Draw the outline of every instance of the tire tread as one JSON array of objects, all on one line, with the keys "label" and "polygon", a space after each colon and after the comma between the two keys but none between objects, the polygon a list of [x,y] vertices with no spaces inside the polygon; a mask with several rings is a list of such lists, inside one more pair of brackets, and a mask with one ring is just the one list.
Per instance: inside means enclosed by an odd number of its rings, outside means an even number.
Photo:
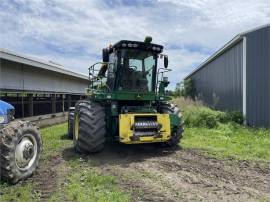
[{"label": "tire tread", "polygon": [[75,137],[73,138],[74,142],[75,150],[80,152],[81,153],[93,153],[98,152],[102,150],[104,146],[106,130],[105,129],[106,125],[105,120],[105,111],[103,107],[99,104],[91,101],[85,101],[79,101],[76,105],[75,110],[75,114],[78,114],[79,120],[79,136],[77,141]]},{"label": "tire tread", "polygon": [[[175,146],[179,144],[182,137],[182,134],[184,130],[183,128],[183,124],[181,122],[180,125],[174,130],[176,131],[172,131],[172,137],[162,145],[171,147]],[[163,102],[160,107],[160,111],[163,113],[174,114],[180,117],[181,117],[180,109],[175,105],[168,102]]]}]

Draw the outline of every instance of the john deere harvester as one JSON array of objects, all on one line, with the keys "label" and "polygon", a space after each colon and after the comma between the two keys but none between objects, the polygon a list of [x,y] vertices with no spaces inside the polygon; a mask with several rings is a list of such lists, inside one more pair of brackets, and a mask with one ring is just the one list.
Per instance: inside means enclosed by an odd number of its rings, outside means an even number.
[{"label": "john deere harvester", "polygon": [[[118,141],[125,144],[162,143],[162,145],[173,146],[178,144],[182,136],[183,129],[180,111],[177,107],[169,103],[169,98],[166,94],[165,88],[169,85],[168,78],[164,76],[164,73],[170,71],[168,68],[168,57],[162,53],[163,46],[151,43],[152,38],[147,36],[144,42],[123,40],[107,48],[103,49],[103,61],[95,64],[89,68],[89,89],[87,89],[88,99],[77,102],[74,109],[70,108],[69,119],[69,136],[73,136],[74,147],[77,152],[85,153],[89,153],[101,151],[104,146],[105,139],[109,136],[114,138]],[[164,67],[158,69],[158,62],[161,58],[164,62]]]}]

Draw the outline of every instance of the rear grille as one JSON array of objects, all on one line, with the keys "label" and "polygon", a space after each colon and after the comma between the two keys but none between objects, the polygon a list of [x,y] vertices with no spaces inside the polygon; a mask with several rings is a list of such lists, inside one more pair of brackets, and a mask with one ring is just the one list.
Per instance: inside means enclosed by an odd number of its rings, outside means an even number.
[{"label": "rear grille", "polygon": [[162,125],[157,122],[157,117],[155,116],[135,116],[135,122],[132,127],[131,129],[133,130],[133,137],[132,139],[134,140],[140,137],[145,137],[149,136],[160,137],[160,133],[159,131],[162,127]]},{"label": "rear grille", "polygon": [[137,122],[134,124],[134,128],[135,130],[142,129],[156,129],[160,128],[160,124],[156,123],[158,122],[152,121],[147,121],[143,122]]}]

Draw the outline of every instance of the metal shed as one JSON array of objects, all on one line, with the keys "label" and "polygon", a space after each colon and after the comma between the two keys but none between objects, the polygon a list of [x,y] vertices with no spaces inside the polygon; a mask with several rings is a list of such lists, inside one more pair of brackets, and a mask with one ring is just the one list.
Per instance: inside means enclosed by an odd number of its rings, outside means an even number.
[{"label": "metal shed", "polygon": [[89,82],[88,76],[67,70],[62,66],[50,61],[45,61],[20,54],[4,49],[0,49],[0,99],[9,102],[15,107],[16,111],[15,117],[17,118],[40,115],[47,114],[53,114],[60,112],[67,111],[69,107],[74,106],[77,100],[83,99],[85,96],[85,89],[88,88]]},{"label": "metal shed", "polygon": [[268,24],[237,35],[192,72],[185,79],[191,78],[194,81],[197,97],[210,106],[220,110],[229,111],[241,111],[246,118],[246,124],[251,126],[262,127],[270,127],[270,24]]}]

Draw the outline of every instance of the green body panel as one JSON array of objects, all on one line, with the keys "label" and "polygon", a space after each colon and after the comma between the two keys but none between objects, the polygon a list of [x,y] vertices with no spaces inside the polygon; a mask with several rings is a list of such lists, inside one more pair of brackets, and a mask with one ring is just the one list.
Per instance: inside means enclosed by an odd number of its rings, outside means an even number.
[{"label": "green body panel", "polygon": [[[107,92],[106,89],[100,89],[98,90],[93,90],[89,91],[89,99],[95,102],[101,103],[105,108],[106,112],[107,134],[112,137],[118,138],[118,125],[119,127],[118,119],[120,112],[118,103],[122,101],[130,101],[133,103],[140,103],[140,105],[145,104],[145,106],[139,106],[131,112],[136,113],[156,113],[156,107],[151,105],[152,102],[158,103],[165,102],[171,100],[170,96],[166,96],[164,92],[156,93],[149,92],[141,93],[135,92],[121,91]],[[181,118],[173,114],[169,114],[170,120],[171,130],[178,126],[181,122]]]},{"label": "green body panel", "polygon": [[139,100],[137,101],[146,100],[155,100],[156,98],[156,97],[155,93],[148,92],[150,93],[136,92],[121,91],[117,91],[112,94],[112,99],[119,100],[135,100],[133,101]]},{"label": "green body panel", "polygon": [[174,114],[170,114],[169,116],[170,118],[170,124],[172,129],[180,125],[182,121],[180,117],[179,116]]},{"label": "green body panel", "polygon": [[107,91],[95,90],[97,91],[92,91],[89,95],[91,99],[92,100],[96,101],[107,100],[117,100],[136,101],[167,101],[171,100],[171,98],[162,94],[157,94],[150,92],[144,92],[146,93],[138,92],[134,92],[120,91],[116,91],[111,93],[105,92]]},{"label": "green body panel", "polygon": [[[118,138],[118,125],[119,127],[118,118],[120,113],[119,110],[118,101],[124,100],[128,100],[126,99],[119,99],[119,97],[116,97],[120,100],[114,99],[109,99],[105,97],[108,95],[113,95],[110,93],[104,93],[100,94],[94,94],[89,97],[90,100],[101,103],[105,108],[106,112],[107,133],[110,137],[111,136]],[[133,113],[155,113],[156,107],[154,106],[147,105],[149,102],[149,100],[143,99],[142,99],[136,101],[139,101],[142,103],[146,103],[146,106],[142,106],[138,107],[131,112]],[[173,129],[180,125],[182,122],[182,120],[178,115],[172,114],[169,115],[170,121],[171,129]],[[151,101],[154,101],[161,102],[159,95],[154,97],[152,97]],[[135,93],[129,93],[125,96],[130,97],[136,95]],[[166,97],[167,100],[171,99],[170,97]],[[134,99],[130,101],[135,101]],[[126,95],[121,95],[124,96]]]}]

